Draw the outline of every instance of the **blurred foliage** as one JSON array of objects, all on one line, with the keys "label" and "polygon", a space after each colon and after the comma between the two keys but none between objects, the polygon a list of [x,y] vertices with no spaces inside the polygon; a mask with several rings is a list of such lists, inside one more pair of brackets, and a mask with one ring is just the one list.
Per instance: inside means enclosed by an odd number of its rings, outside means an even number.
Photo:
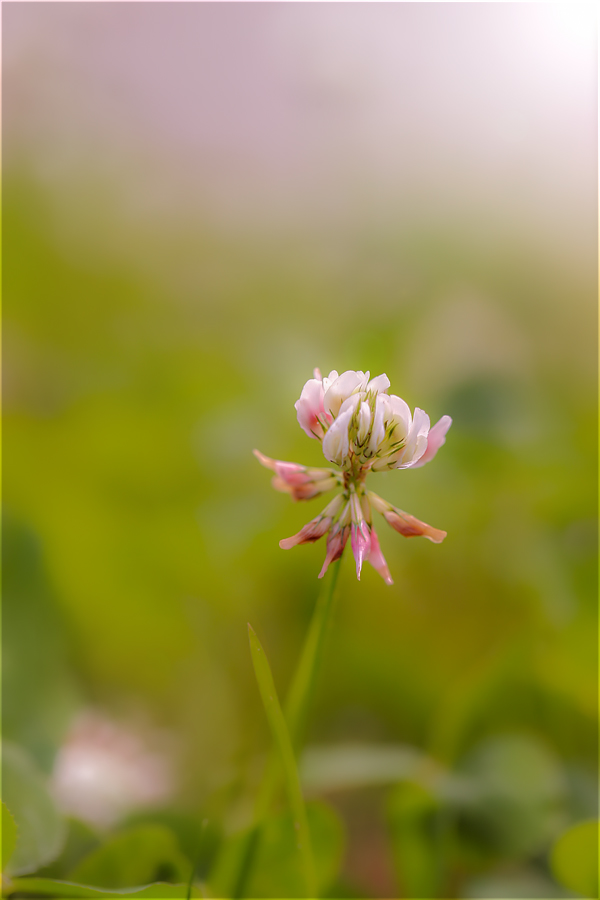
[{"label": "blurred foliage", "polygon": [[585,821],[571,827],[560,837],[552,849],[551,862],[552,868],[559,882],[572,891],[588,897],[594,897],[598,895],[599,868],[598,863],[598,821]]},{"label": "blurred foliage", "polygon": [[[487,238],[459,222],[348,224],[334,234],[317,224],[307,233],[241,234],[203,222],[138,220],[91,179],[76,192],[37,177],[25,163],[4,177],[4,734],[23,749],[4,751],[4,799],[20,830],[24,765],[40,830],[19,832],[9,871],[46,873],[46,879],[14,879],[14,890],[50,896],[62,879],[118,889],[162,879],[185,883],[196,859],[196,881],[217,896],[248,823],[269,738],[245,637],[248,619],[262,636],[280,697],[289,684],[316,598],[323,548],[318,544],[282,554],[276,543],[318,512],[275,493],[251,453],[253,446],[276,458],[319,464],[320,448],[299,430],[292,406],[313,367],[386,371],[394,391],[432,416],[453,415],[448,442],[430,467],[376,476],[380,494],[449,534],[443,545],[404,540],[381,525],[380,539],[396,584],[390,589],[369,569],[359,584],[345,559],[304,764],[306,791],[321,798],[309,806],[321,884],[327,897],[561,897],[590,883],[571,877],[589,840],[576,823],[597,818],[596,403],[595,271],[508,225]],[[44,785],[77,710],[94,706],[125,722],[141,714],[173,737],[177,790],[170,803],[103,831],[71,822],[67,837]],[[289,816],[282,807],[266,825],[250,896],[298,896],[300,878]]]},{"label": "blurred foliage", "polygon": [[15,844],[6,848],[3,841],[3,870],[10,874],[23,874],[33,872],[56,857],[62,849],[66,834],[65,824],[50,795],[42,774],[25,751],[20,747],[5,741],[2,748],[3,788],[3,820],[7,809],[10,835],[10,820],[14,821],[15,829],[11,837]]},{"label": "blurred foliage", "polygon": [[130,887],[157,881],[183,882],[188,878],[191,870],[191,863],[182,853],[173,835],[166,828],[156,825],[145,825],[127,830],[114,836],[84,858],[70,874],[70,880],[83,884],[88,884],[98,887],[117,889],[126,886]]}]

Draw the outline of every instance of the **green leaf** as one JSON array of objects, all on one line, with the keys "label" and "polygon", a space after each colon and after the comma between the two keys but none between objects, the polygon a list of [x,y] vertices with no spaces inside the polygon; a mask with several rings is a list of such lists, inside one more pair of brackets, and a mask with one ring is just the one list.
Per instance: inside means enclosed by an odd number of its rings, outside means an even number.
[{"label": "green leaf", "polygon": [[[291,813],[271,816],[262,827],[253,866],[246,885],[245,897],[306,897],[305,882]],[[318,892],[320,896],[325,896],[337,877],[342,859],[344,844],[343,826],[337,814],[323,802],[311,802],[306,806],[314,858]],[[224,846],[210,878],[211,891],[218,897],[228,896],[231,874],[237,863],[239,854],[243,851],[247,835],[245,831],[233,837]]]},{"label": "green leaf", "polygon": [[280,753],[284,775],[284,779],[294,819],[294,827],[297,832],[297,845],[302,861],[306,895],[312,898],[317,896],[315,871],[305,807],[291,741],[283,713],[280,706],[269,664],[259,640],[252,627],[248,625],[251,653],[256,676],[261,696],[274,741]]},{"label": "green leaf", "polygon": [[2,616],[3,640],[2,671],[5,687],[2,708],[2,729],[4,737],[26,747],[43,771],[49,772],[57,749],[80,702],[78,686],[68,662],[69,656],[64,623],[44,565],[41,545],[34,532],[14,520],[10,513],[5,516],[3,527],[3,557],[5,564],[3,573]]},{"label": "green leaf", "polygon": [[[5,894],[8,898],[15,894],[22,898],[65,898],[115,898],[155,898],[155,900],[185,900],[187,893],[187,886],[182,884],[173,885],[160,882],[136,888],[129,888],[122,890],[102,890],[71,882],[40,878],[16,878],[11,881]],[[197,886],[192,892],[191,896],[196,898],[208,895]]]},{"label": "green leaf", "polygon": [[6,804],[2,801],[2,844],[1,867],[1,871],[5,871],[15,848],[17,836],[17,830],[16,823]]},{"label": "green leaf", "polygon": [[82,860],[69,874],[70,879],[102,888],[117,889],[160,881],[180,882],[188,879],[192,863],[183,855],[173,834],[165,826],[155,825],[143,825],[116,834]]},{"label": "green leaf", "polygon": [[467,900],[484,900],[488,898],[494,900],[498,898],[520,900],[533,900],[537,898],[544,900],[565,896],[551,878],[532,866],[507,869],[503,866],[500,870],[474,876],[466,880],[461,887],[461,897]]},{"label": "green leaf", "polygon": [[4,800],[16,822],[17,836],[14,851],[6,868],[7,875],[27,874],[52,861],[60,853],[66,837],[66,825],[56,808],[47,788],[46,780],[27,753],[17,745],[5,742],[3,748],[3,782]]},{"label": "green leaf", "polygon": [[426,766],[433,771],[434,762],[416,749],[406,745],[345,743],[329,747],[311,747],[302,755],[301,766],[302,783],[306,789],[316,792],[336,790],[348,790],[368,786],[395,783],[413,778],[422,773]]},{"label": "green leaf", "polygon": [[598,897],[598,821],[590,820],[577,824],[566,831],[556,842],[552,850],[550,860],[553,873],[557,880],[567,888],[586,897],[594,898]]},{"label": "green leaf", "polygon": [[95,848],[99,846],[103,838],[98,832],[80,820],[66,818],[67,832],[65,842],[60,854],[50,863],[37,872],[38,877],[54,879],[65,879],[73,868],[85,857],[89,855]]},{"label": "green leaf", "polygon": [[401,895],[407,897],[421,898],[441,896],[439,891],[442,874],[439,842],[441,821],[440,814],[440,801],[431,791],[420,785],[407,782],[397,786],[390,795],[388,808],[392,841],[393,857]]},{"label": "green leaf", "polygon": [[469,755],[460,768],[471,781],[474,790],[473,799],[461,812],[462,830],[469,840],[487,852],[499,857],[523,858],[545,849],[556,835],[563,817],[566,800],[566,784],[558,760],[547,746],[532,737],[516,734],[493,737],[482,741]]}]

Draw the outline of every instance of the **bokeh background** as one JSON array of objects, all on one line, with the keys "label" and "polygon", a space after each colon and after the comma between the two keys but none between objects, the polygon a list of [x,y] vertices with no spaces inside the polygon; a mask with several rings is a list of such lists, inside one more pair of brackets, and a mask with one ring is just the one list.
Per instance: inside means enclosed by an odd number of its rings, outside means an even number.
[{"label": "bokeh background", "polygon": [[[296,424],[293,405],[313,368],[385,372],[408,404],[454,420],[446,445],[431,466],[374,476],[379,494],[449,534],[443,545],[403,539],[381,523],[380,539],[396,584],[388,588],[369,566],[358,584],[351,559],[345,558],[303,764],[307,795],[313,798],[325,897],[529,897],[598,896],[571,874],[598,867],[571,829],[597,817],[597,584],[596,51],[593,9],[576,4],[398,3],[4,3],[4,494],[3,731],[10,744],[4,791],[35,767],[60,811],[48,817],[40,857],[12,867],[114,888],[170,876],[185,882],[199,823],[207,821],[198,871],[216,896],[227,896],[230,846],[247,823],[270,739],[251,666],[245,623],[251,622],[263,641],[281,694],[285,694],[320,587],[321,543],[284,552],[277,545],[319,511],[318,501],[295,505],[274,490],[250,451],[318,466],[322,451]],[[88,854],[144,826],[170,841],[142,872],[109,876]],[[249,896],[296,896],[294,856],[275,825]]]}]

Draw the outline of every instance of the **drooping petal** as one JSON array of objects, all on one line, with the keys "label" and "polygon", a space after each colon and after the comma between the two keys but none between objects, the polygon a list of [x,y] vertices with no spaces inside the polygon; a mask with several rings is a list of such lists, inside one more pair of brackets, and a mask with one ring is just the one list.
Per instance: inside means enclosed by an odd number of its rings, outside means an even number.
[{"label": "drooping petal", "polygon": [[308,500],[333,489],[340,486],[341,480],[333,474],[329,477],[325,478],[321,480],[317,480],[298,485],[291,485],[277,475],[272,479],[272,486],[277,490],[284,493],[288,493],[294,501]]},{"label": "drooping petal", "polygon": [[333,524],[327,537],[327,544],[326,557],[322,568],[318,576],[320,579],[324,576],[330,564],[341,557],[350,534],[350,503],[348,502],[345,507],[338,520]]},{"label": "drooping petal", "polygon": [[441,446],[443,446],[446,440],[446,434],[452,423],[452,417],[445,415],[429,430],[427,446],[424,454],[411,466],[414,468],[421,467],[433,459]]},{"label": "drooping petal", "polygon": [[351,545],[356,564],[357,577],[360,581],[360,575],[363,563],[368,558],[371,548],[371,530],[369,524],[364,515],[360,500],[354,491],[350,496],[351,516]]},{"label": "drooping petal", "polygon": [[372,507],[381,513],[394,530],[406,537],[423,536],[435,543],[440,543],[447,537],[447,532],[433,527],[411,515],[395,507],[390,503],[371,491],[367,491],[367,495]]},{"label": "drooping petal", "polygon": [[298,486],[331,477],[340,482],[342,477],[335,471],[331,469],[306,467],[295,463],[273,459],[268,457],[256,449],[252,451],[256,457],[263,466],[271,470],[288,485],[293,486]]},{"label": "drooping petal", "polygon": [[368,561],[381,576],[388,585],[393,585],[393,581],[385,559],[381,550],[377,534],[373,526],[371,526],[371,548]]},{"label": "drooping petal", "polygon": [[279,546],[283,549],[290,549],[295,546],[303,543],[314,542],[319,539],[329,530],[334,519],[343,505],[345,499],[343,495],[339,495],[331,501],[319,515],[308,523],[296,534],[279,542]]},{"label": "drooping petal", "polygon": [[425,537],[434,543],[441,543],[447,535],[447,532],[433,527],[419,520],[415,517],[398,509],[394,509],[394,511],[385,513],[384,517],[389,524],[397,531],[405,537],[421,536]]},{"label": "drooping petal", "polygon": [[342,474],[332,469],[320,468],[308,468],[294,463],[277,460],[268,457],[257,450],[253,450],[254,454],[261,464],[275,473],[271,483],[276,490],[289,494],[294,501],[307,500],[329,491],[344,484]]}]

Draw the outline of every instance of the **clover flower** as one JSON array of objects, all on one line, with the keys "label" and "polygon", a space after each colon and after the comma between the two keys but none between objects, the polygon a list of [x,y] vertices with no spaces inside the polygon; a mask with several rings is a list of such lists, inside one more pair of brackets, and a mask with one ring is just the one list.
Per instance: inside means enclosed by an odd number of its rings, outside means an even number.
[{"label": "clover flower", "polygon": [[73,723],[69,732],[56,757],[51,782],[54,798],[62,811],[94,826],[107,829],[135,810],[159,806],[172,797],[175,787],[172,759],[165,745],[165,734],[127,727],[95,710],[84,710]]},{"label": "clover flower", "polygon": [[405,537],[422,536],[438,544],[446,537],[446,532],[432,527],[394,506],[364,486],[368,472],[420,467],[430,461],[445,442],[445,436],[453,420],[445,415],[431,428],[428,415],[417,407],[412,415],[404,399],[387,393],[390,383],[385,373],[370,380],[370,372],[348,370],[340,375],[334,369],[326,378],[315,368],[313,378],[307,381],[295,406],[299,424],[309,437],[321,441],[324,457],[340,469],[305,467],[299,464],[272,459],[255,450],[255,454],[261,464],[274,472],[273,487],[290,495],[293,500],[306,500],[335,489],[339,492],[320,514],[293,536],[279,542],[284,550],[303,543],[314,542],[327,534],[326,558],[319,577],[323,577],[329,565],[341,556],[349,537],[359,580],[363,563],[367,560],[389,585],[393,582],[372,522],[372,510],[381,513],[388,524]]}]

